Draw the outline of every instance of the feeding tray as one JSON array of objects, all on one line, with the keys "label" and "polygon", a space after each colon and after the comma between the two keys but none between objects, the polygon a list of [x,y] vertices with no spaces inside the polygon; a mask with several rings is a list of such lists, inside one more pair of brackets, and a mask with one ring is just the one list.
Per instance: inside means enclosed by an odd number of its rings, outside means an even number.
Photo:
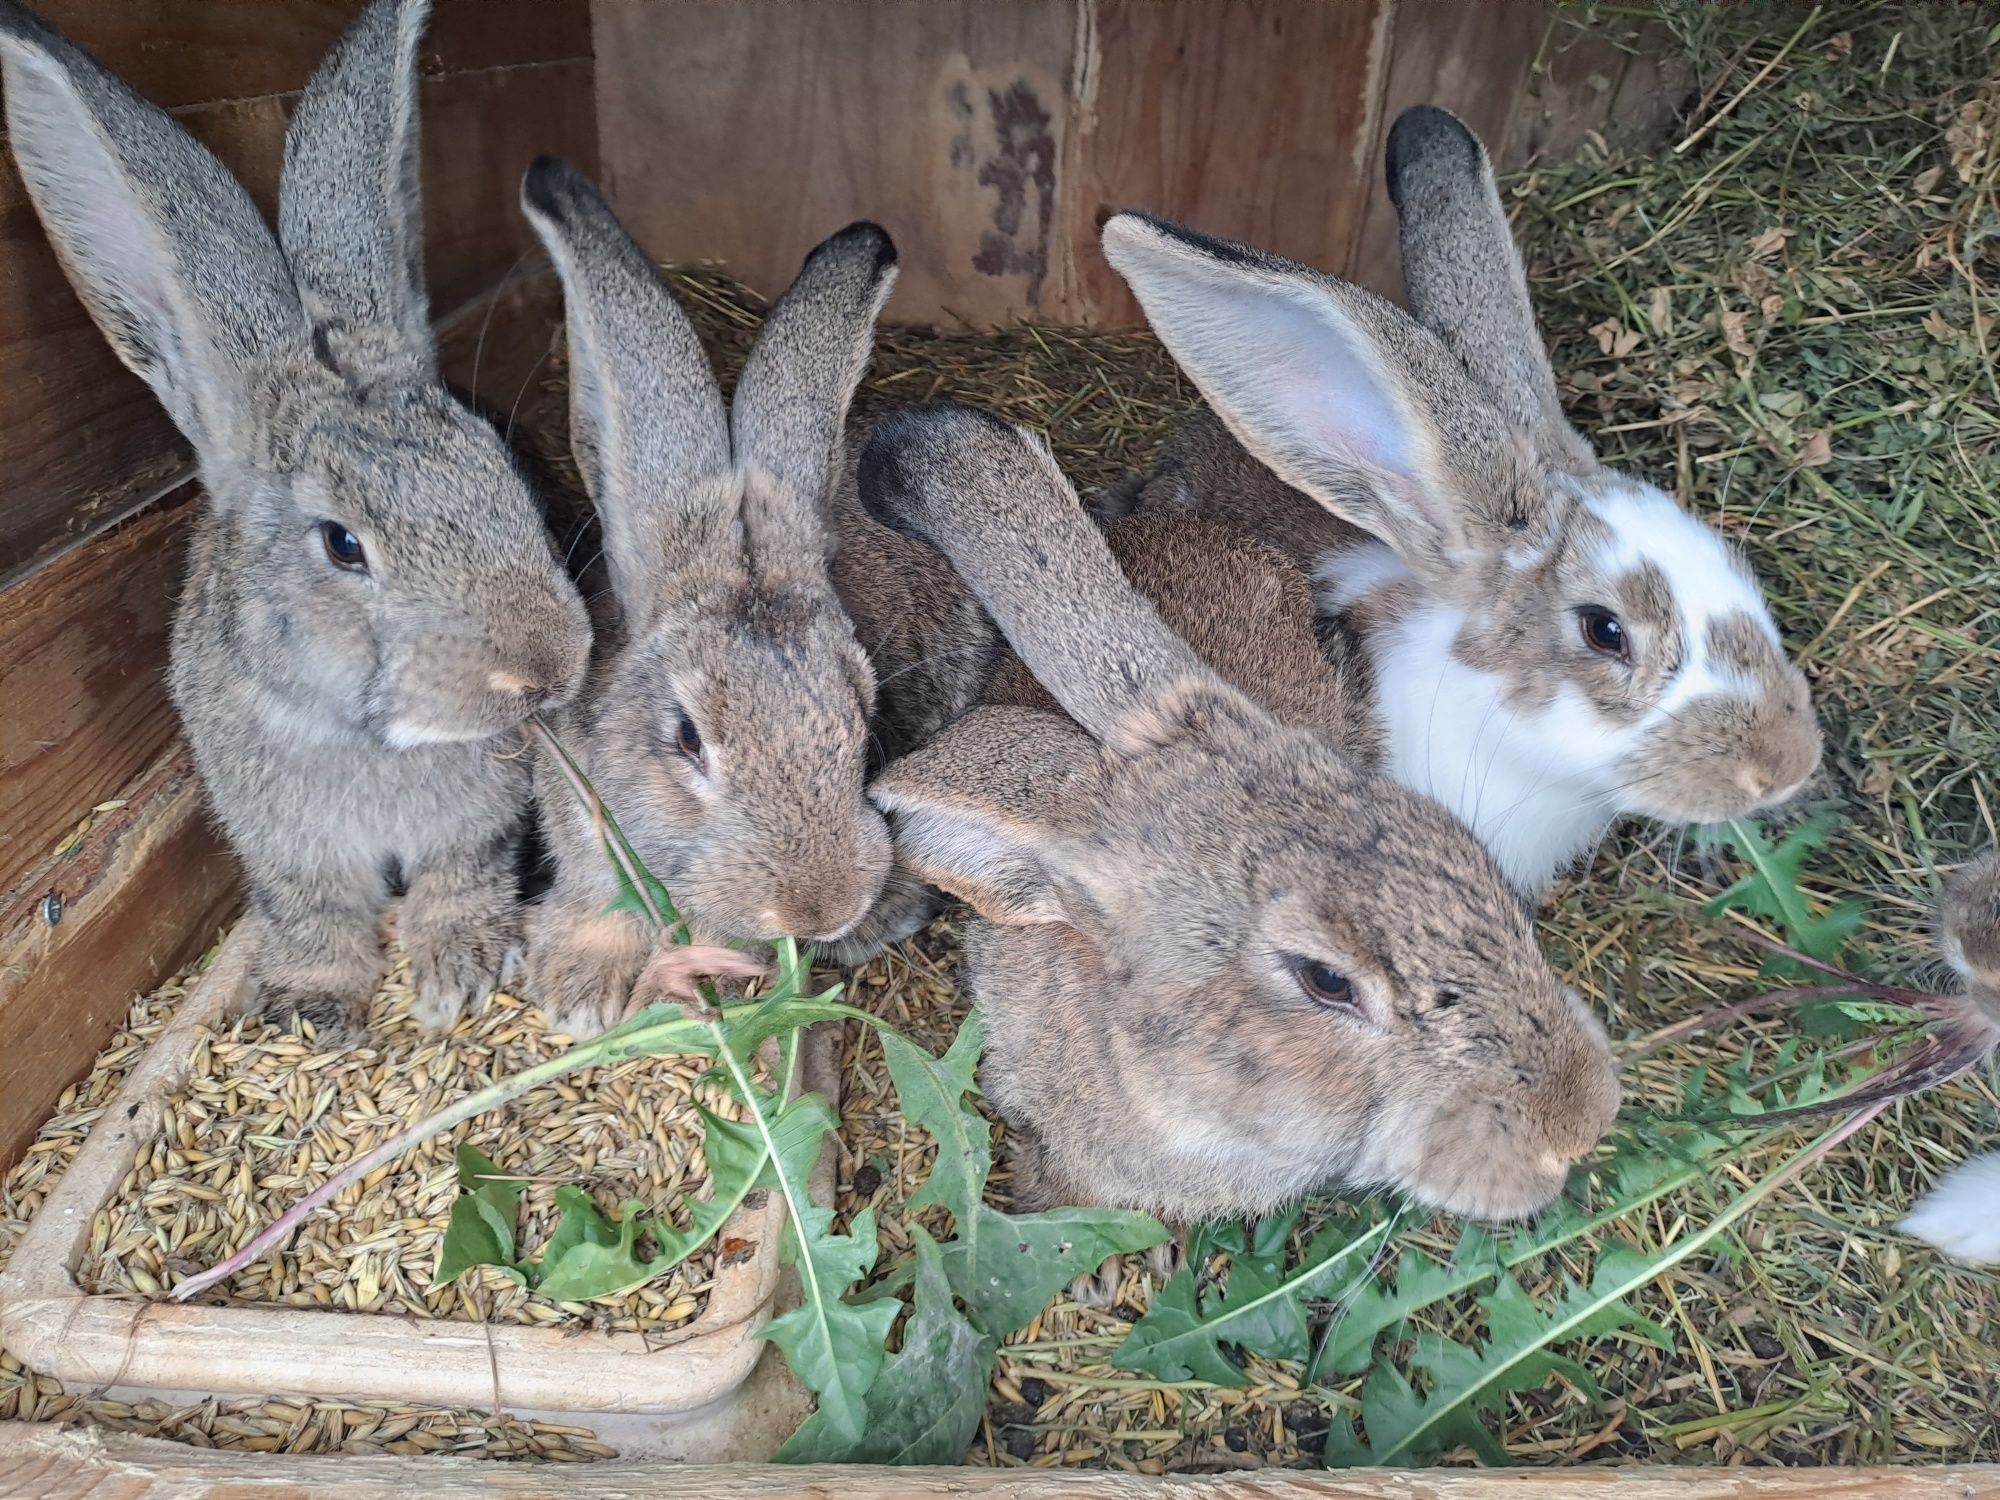
[{"label": "feeding tray", "polygon": [[[779,1253],[786,1215],[781,1194],[755,1193],[727,1220],[718,1237],[732,1252],[718,1257],[705,1305],[689,1322],[668,1332],[592,1332],[588,1325],[508,1323],[271,1306],[180,1304],[86,1291],[78,1275],[89,1259],[93,1222],[118,1196],[139,1149],[163,1131],[170,1100],[188,1084],[202,1029],[223,1027],[241,1012],[249,995],[257,924],[242,922],[106,1107],[64,1176],[39,1209],[0,1277],[0,1344],[42,1374],[76,1387],[201,1394],[324,1397],[650,1419],[618,1424],[638,1446],[674,1456],[712,1460],[760,1456],[788,1429],[774,1404],[798,1405],[775,1358],[747,1389],[767,1344],[757,1337],[787,1285]],[[802,1086],[832,1096],[837,1084],[827,1028],[812,1028],[803,1039]]]}]

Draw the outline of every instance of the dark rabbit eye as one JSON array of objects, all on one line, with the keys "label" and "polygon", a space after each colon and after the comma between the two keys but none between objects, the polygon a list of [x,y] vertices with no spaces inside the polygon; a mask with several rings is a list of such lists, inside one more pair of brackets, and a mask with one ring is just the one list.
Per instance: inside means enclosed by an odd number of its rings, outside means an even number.
[{"label": "dark rabbit eye", "polygon": [[1585,644],[1596,653],[1622,661],[1629,659],[1629,639],[1624,627],[1615,614],[1599,608],[1586,608],[1578,611],[1580,631]]},{"label": "dark rabbit eye", "polygon": [[678,720],[676,744],[681,753],[691,759],[698,759],[702,753],[703,741],[696,727],[690,718],[684,715]]},{"label": "dark rabbit eye", "polygon": [[1297,977],[1302,990],[1316,1003],[1331,1006],[1348,1006],[1355,1002],[1354,990],[1350,980],[1324,963],[1303,961],[1297,968]]},{"label": "dark rabbit eye", "polygon": [[368,572],[368,562],[362,544],[352,531],[335,522],[322,522],[319,529],[327,556],[336,566],[351,572]]}]

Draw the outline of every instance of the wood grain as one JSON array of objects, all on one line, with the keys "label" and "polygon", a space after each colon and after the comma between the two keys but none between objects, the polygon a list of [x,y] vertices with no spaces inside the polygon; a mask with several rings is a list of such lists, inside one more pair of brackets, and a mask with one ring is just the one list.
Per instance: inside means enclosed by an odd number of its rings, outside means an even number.
[{"label": "wood grain", "polygon": [[[120,366],[68,286],[8,155],[0,151],[0,450],[8,457],[10,494],[0,517],[0,586],[153,501],[189,477],[189,452],[144,384]],[[434,28],[422,96],[427,262],[434,308],[452,309],[491,288],[534,244],[517,208],[519,177],[542,150],[567,155],[585,171],[596,170],[595,115],[586,0],[450,0]],[[119,6],[71,0],[50,15],[163,103],[239,177],[268,214],[273,212],[283,133],[294,95],[354,7],[346,0],[150,0]],[[255,97],[203,100],[220,88]]]},{"label": "wood grain", "polygon": [[45,859],[93,805],[111,798],[161,752],[176,730],[163,685],[170,620],[181,579],[187,530],[197,501],[193,485],[85,549],[78,549],[0,594],[0,651],[4,651],[7,709],[0,721],[0,898]]},{"label": "wood grain", "polygon": [[835,6],[788,0],[746,5],[736,0],[594,0],[599,140],[609,196],[631,230],[653,255],[670,260],[718,259],[767,296],[784,289],[813,245],[854,219],[871,218],[888,228],[901,251],[901,272],[887,315],[903,321],[963,320],[984,326],[1053,312],[1051,273],[1059,245],[1058,192],[1076,0],[925,0],[844,0]]},{"label": "wood grain", "polygon": [[459,1459],[357,1456],[297,1457],[198,1449],[157,1439],[40,1424],[0,1424],[0,1500],[300,1500],[335,1491],[348,1500],[469,1500],[498,1496],[615,1500],[637,1495],[669,1500],[932,1500],[976,1496],[992,1500],[1442,1500],[1984,1500],[2000,1494],[2000,1467],[1784,1470],[1767,1468],[1610,1470],[1260,1472],[1240,1475],[1152,1478],[1128,1474],[1032,1469],[725,1466],[611,1462],[563,1467],[558,1479],[545,1467]]},{"label": "wood grain", "polygon": [[1381,98],[1396,0],[1242,0],[1238,3],[1159,4],[1152,0],[1097,0],[1085,8],[1087,55],[1073,72],[1083,81],[1065,164],[1063,239],[1070,261],[1062,305],[1045,309],[1053,316],[1111,326],[1141,322],[1138,305],[1099,249],[1096,230],[1110,213],[1133,207],[1151,210],[1222,236],[1338,273],[1348,262],[1361,225],[1362,185],[1374,169],[1366,157],[1380,130]]},{"label": "wood grain", "polygon": [[[126,1012],[131,999],[209,945],[236,905],[236,867],[206,815],[198,783],[184,749],[165,753],[124,789],[126,805],[104,816],[71,854],[48,865],[43,880],[27,885],[0,913],[0,1059],[0,1170],[14,1161],[69,1082],[80,1076]],[[51,927],[41,914],[42,895],[51,889],[62,895],[62,919]]]},{"label": "wood grain", "polygon": [[1389,127],[1405,108],[1424,103],[1445,107],[1465,120],[1498,159],[1506,141],[1512,113],[1529,67],[1553,23],[1548,0],[1485,0],[1474,6],[1455,0],[1396,0],[1395,26],[1382,108],[1356,186],[1366,205],[1347,278],[1399,301],[1402,295],[1396,216],[1387,194],[1382,157]]}]

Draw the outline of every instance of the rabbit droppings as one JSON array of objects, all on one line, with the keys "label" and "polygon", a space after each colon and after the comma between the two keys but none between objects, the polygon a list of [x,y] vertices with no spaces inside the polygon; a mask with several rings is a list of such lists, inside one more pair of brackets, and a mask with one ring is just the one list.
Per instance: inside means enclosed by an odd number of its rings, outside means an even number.
[{"label": "rabbit droppings", "polygon": [[416,73],[427,0],[372,0],[311,78],[286,134],[276,240],[239,183],[179,125],[11,0],[0,0],[0,64],[11,143],[35,207],[83,301],[123,362],[147,381],[194,448],[205,493],[171,641],[171,690],[211,803],[243,866],[253,909],[265,920],[256,963],[263,1009],[311,1021],[326,1042],[353,1031],[386,968],[377,927],[395,879],[407,888],[399,927],[414,966],[417,1015],[442,1025],[499,981],[518,937],[517,856],[532,793],[520,722],[566,703],[582,681],[590,640],[583,602],[554,555],[536,500],[497,433],[441,383],[422,278]]},{"label": "rabbit droppings", "polygon": [[[818,246],[764,323],[728,410],[695,330],[660,275],[589,182],[562,163],[544,159],[527,173],[523,206],[555,262],[567,300],[572,443],[600,516],[619,622],[600,642],[588,686],[557,727],[646,866],[668,886],[699,943],[800,937],[840,963],[858,962],[927,921],[934,904],[922,883],[894,871],[887,825],[864,793],[875,680],[827,571],[834,529],[825,513],[847,408],[872,350],[874,321],[896,275],[895,247],[878,226],[857,223]],[[633,993],[654,941],[636,914],[607,910],[617,891],[589,816],[547,762],[537,772],[558,875],[531,919],[528,989],[563,1031],[592,1035],[648,996]]]},{"label": "rabbit droppings", "polygon": [[[1440,1209],[1485,1218],[1512,1218],[1544,1208],[1610,1125],[1619,1092],[1602,1027],[1543,961],[1524,907],[1475,839],[1443,809],[1378,777],[1309,728],[1282,720],[1287,662],[1329,670],[1316,648],[1302,579],[1261,657],[1240,625],[1238,588],[1204,601],[1248,681],[1232,684],[1204,663],[1131,586],[1040,441],[967,407],[929,407],[902,412],[878,426],[859,465],[860,499],[883,524],[943,551],[1061,712],[1034,706],[1025,675],[1004,668],[978,707],[879,776],[872,788],[912,869],[973,905],[962,973],[988,1028],[983,1085],[1015,1137],[1017,1202],[1138,1207],[1180,1221],[1262,1213],[1320,1184],[1391,1184]],[[1238,566],[1291,571],[1281,557],[1239,544]]]},{"label": "rabbit droppings", "polygon": [[1391,777],[1450,806],[1484,841],[1511,882],[1532,899],[1625,813],[1676,825],[1740,817],[1790,798],[1817,768],[1821,743],[1803,675],[1787,659],[1756,580],[1733,548],[1659,489],[1605,467],[1564,416],[1484,148],[1455,116],[1423,106],[1399,117],[1386,151],[1411,315],[1364,290],[1278,258],[1131,212],[1106,222],[1103,248],[1208,406],[1170,441],[1152,476],[1108,491],[1102,507],[1188,509],[1277,546],[1316,578],[1321,609],[1359,637],[1371,670]]}]

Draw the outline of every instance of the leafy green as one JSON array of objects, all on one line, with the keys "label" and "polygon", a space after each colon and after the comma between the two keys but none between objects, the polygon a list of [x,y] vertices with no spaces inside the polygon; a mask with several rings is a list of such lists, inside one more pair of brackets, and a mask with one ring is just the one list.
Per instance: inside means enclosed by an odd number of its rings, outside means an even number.
[{"label": "leafy green", "polygon": [[864,1432],[859,1441],[839,1441],[821,1411],[811,1415],[775,1455],[779,1461],[800,1463],[955,1464],[963,1457],[979,1427],[999,1340],[982,1331],[956,1310],[939,1248],[921,1226],[912,1226],[915,1249],[915,1291],[913,1311],[905,1324],[900,1351],[889,1359],[865,1398]]},{"label": "leafy green", "polygon": [[[1756,826],[1736,819],[1702,834],[1707,843],[1731,845],[1750,867],[1742,877],[1704,904],[1704,914],[1713,918],[1734,909],[1776,923],[1787,945],[1813,959],[1832,965],[1860,926],[1866,911],[1860,901],[1846,900],[1834,903],[1822,914],[1816,914],[1802,889],[1807,856],[1826,844],[1840,824],[1836,815],[1822,814],[1802,821],[1773,846]],[[1848,1014],[1836,1003],[1822,1001],[1802,1007],[1801,1020],[1809,1034],[1851,1036]],[[1776,954],[1763,965],[1765,974],[1798,979],[1805,971],[1794,961]]]},{"label": "leafy green", "polygon": [[[881,1342],[901,1305],[892,1292],[915,1279],[917,1304],[905,1329],[905,1352],[915,1331],[931,1354],[909,1366],[887,1398],[870,1397],[853,1430],[821,1411],[778,1456],[788,1461],[957,1462],[974,1432],[1000,1339],[1028,1324],[1075,1275],[1095,1270],[1109,1255],[1150,1247],[1166,1238],[1165,1228],[1146,1214],[1068,1207],[1030,1215],[1005,1214],[982,1201],[992,1162],[990,1129],[970,1100],[984,1030],[975,1011],[942,1058],[935,1058],[884,1027],[885,1052],[906,1120],[929,1133],[938,1144],[937,1163],[909,1207],[940,1206],[953,1214],[955,1236],[939,1247],[920,1234],[917,1260],[846,1303],[882,1318]],[[960,1383],[929,1404],[894,1394],[940,1368]],[[903,1405],[885,1434],[877,1429],[896,1401]],[[926,1286],[927,1264],[933,1261],[943,1283]],[[880,1379],[886,1384],[899,1365],[893,1360]]]},{"label": "leafy green", "polygon": [[1197,1301],[1195,1256],[1163,1288],[1113,1356],[1113,1363],[1167,1380],[1203,1379],[1226,1387],[1246,1384],[1244,1375],[1221,1347],[1226,1342],[1263,1357],[1303,1362],[1310,1351],[1306,1303],[1368,1273],[1368,1258],[1384,1244],[1393,1222],[1385,1220],[1356,1235],[1346,1224],[1329,1224],[1320,1230],[1295,1268],[1285,1271],[1286,1245],[1297,1216],[1293,1214],[1260,1221],[1246,1246],[1240,1225],[1212,1232],[1212,1241],[1231,1251],[1226,1287]]},{"label": "leafy green", "polygon": [[515,1261],[515,1222],[525,1183],[507,1178],[492,1161],[467,1143],[460,1143],[456,1150],[457,1180],[462,1193],[453,1203],[433,1280],[439,1285],[447,1284],[475,1265],[496,1265],[519,1281],[526,1281],[526,1269]]}]

